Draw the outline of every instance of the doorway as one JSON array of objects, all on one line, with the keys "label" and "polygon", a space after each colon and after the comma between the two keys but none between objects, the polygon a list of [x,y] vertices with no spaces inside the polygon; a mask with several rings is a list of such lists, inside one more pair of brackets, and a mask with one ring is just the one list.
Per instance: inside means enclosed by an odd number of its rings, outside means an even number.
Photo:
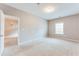
[{"label": "doorway", "polygon": [[7,15],[6,15],[2,12],[0,12],[0,54],[2,54],[3,50],[6,48],[14,46],[19,44],[19,18],[17,16]]}]

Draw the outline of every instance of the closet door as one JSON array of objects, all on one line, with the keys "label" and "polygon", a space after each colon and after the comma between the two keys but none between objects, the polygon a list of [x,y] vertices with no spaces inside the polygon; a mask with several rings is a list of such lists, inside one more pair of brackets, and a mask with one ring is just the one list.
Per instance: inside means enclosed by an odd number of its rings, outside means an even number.
[{"label": "closet door", "polygon": [[0,9],[0,56],[2,54],[4,47],[4,15],[2,11]]}]

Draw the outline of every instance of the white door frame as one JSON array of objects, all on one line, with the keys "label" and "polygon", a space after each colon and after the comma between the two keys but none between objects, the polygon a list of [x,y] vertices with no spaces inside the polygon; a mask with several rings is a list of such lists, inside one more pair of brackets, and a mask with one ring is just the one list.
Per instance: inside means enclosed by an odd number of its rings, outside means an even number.
[{"label": "white door frame", "polygon": [[17,40],[18,44],[18,47],[20,47],[20,18],[18,18],[18,42]]},{"label": "white door frame", "polygon": [[0,17],[1,15],[1,38],[0,36],[1,42],[1,51],[0,56],[3,52],[4,48],[4,25],[5,25],[4,21],[5,23],[4,18],[4,14],[2,10],[0,10],[0,15],[1,13]]},{"label": "white door frame", "polygon": [[[1,19],[0,17],[1,21],[1,38],[0,36],[1,42],[1,50],[0,57],[2,53],[3,53],[4,47],[4,35],[5,23],[5,16],[2,10],[0,10],[0,15]],[[18,22],[18,36],[17,43],[19,44],[17,44],[19,48],[20,44],[20,37],[19,39],[20,31],[20,18],[13,16],[13,17],[17,18]]]},{"label": "white door frame", "polygon": [[20,18],[16,16],[6,15],[4,16],[7,17],[11,17],[17,20],[18,22],[18,23],[17,27],[18,25],[17,33],[18,35],[17,40],[17,44],[19,48],[20,44],[20,40],[19,36],[20,32]]}]

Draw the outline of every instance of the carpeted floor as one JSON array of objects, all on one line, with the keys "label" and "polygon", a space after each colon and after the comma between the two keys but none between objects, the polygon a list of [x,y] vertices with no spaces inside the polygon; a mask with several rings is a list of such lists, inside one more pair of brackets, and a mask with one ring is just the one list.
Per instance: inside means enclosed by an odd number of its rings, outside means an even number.
[{"label": "carpeted floor", "polygon": [[46,38],[44,39],[38,40],[31,42],[33,43],[29,45],[25,44],[20,46],[22,47],[12,46],[14,47],[5,48],[4,52],[3,52],[2,56],[79,56],[79,44],[77,43],[66,41],[58,39],[50,38]]}]

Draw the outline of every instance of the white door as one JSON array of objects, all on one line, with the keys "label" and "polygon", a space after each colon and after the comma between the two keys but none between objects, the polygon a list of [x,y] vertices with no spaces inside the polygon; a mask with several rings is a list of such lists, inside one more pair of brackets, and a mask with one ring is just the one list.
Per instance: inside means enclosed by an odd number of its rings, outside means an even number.
[{"label": "white door", "polygon": [[4,15],[2,11],[0,9],[0,56],[2,54],[4,47]]}]

